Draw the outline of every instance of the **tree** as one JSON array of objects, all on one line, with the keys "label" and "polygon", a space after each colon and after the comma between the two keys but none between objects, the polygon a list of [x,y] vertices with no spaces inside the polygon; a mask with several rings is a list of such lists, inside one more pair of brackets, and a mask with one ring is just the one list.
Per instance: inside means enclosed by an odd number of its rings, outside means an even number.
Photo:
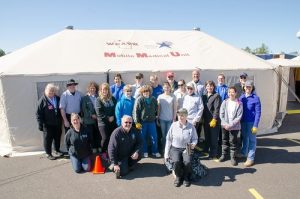
[{"label": "tree", "polygon": [[247,47],[243,49],[245,51],[249,53],[253,53],[251,49],[251,47],[250,49],[247,45]]},{"label": "tree", "polygon": [[0,51],[0,57],[5,55],[5,53],[1,48]]},{"label": "tree", "polygon": [[254,52],[256,54],[268,54],[269,53],[269,49],[268,46],[266,46],[263,42],[261,46],[261,47],[255,49]]}]

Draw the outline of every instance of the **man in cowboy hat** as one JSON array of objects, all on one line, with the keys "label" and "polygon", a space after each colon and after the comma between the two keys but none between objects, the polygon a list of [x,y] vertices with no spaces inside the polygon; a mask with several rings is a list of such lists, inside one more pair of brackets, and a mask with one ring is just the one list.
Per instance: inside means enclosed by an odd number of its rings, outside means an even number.
[{"label": "man in cowboy hat", "polygon": [[70,127],[70,119],[71,113],[80,113],[80,109],[81,97],[84,96],[80,92],[76,90],[76,85],[78,85],[78,83],[73,79],[69,79],[71,80],[68,80],[66,85],[67,89],[66,91],[62,93],[59,107],[63,119],[65,130],[65,134]]}]

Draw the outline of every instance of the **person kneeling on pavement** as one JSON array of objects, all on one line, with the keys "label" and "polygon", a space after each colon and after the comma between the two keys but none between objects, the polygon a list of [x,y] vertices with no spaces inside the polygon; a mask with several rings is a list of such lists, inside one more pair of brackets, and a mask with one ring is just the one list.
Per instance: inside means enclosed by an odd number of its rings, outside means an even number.
[{"label": "person kneeling on pavement", "polygon": [[174,182],[174,186],[179,187],[183,183],[186,187],[190,186],[191,177],[192,173],[191,158],[191,154],[190,150],[193,150],[197,143],[198,139],[197,133],[195,128],[192,124],[187,121],[187,117],[188,113],[187,109],[182,108],[177,111],[178,120],[177,122],[173,122],[170,128],[166,137],[165,155],[164,155],[165,161],[169,161],[169,159],[173,162],[173,166],[176,177]]},{"label": "person kneeling on pavement", "polygon": [[76,173],[80,173],[82,171],[90,171],[91,169],[91,161],[90,156],[92,152],[91,145],[92,143],[90,138],[90,133],[87,128],[84,127],[80,122],[80,116],[76,113],[72,113],[71,116],[71,122],[72,126],[68,131],[65,137],[65,144],[67,148],[73,168]]},{"label": "person kneeling on pavement", "polygon": [[116,178],[121,178],[119,177],[127,174],[141,158],[143,142],[139,131],[132,127],[132,117],[127,115],[123,115],[121,122],[121,126],[115,129],[112,134],[109,143],[108,148],[108,152],[111,163],[110,168],[116,173]]}]

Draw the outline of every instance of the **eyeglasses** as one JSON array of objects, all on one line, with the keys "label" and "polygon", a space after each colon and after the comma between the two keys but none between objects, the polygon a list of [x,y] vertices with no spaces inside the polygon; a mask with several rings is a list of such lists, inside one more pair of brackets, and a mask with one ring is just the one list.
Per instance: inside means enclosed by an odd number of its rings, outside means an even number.
[{"label": "eyeglasses", "polygon": [[126,124],[132,124],[132,122],[123,122]]},{"label": "eyeglasses", "polygon": [[168,76],[168,78],[173,78],[175,76]]},{"label": "eyeglasses", "polygon": [[186,88],[189,90],[193,90],[193,88],[189,87]]},{"label": "eyeglasses", "polygon": [[148,90],[144,90],[144,94],[146,92],[151,92]]},{"label": "eyeglasses", "polygon": [[132,90],[126,90],[126,92],[132,92]]},{"label": "eyeglasses", "polygon": [[184,84],[178,84],[178,86],[184,86]]}]

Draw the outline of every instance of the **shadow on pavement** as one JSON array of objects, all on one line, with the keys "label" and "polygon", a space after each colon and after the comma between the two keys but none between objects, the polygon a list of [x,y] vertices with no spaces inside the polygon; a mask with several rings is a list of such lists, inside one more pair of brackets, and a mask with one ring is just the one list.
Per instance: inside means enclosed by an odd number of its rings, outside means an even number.
[{"label": "shadow on pavement", "polygon": [[299,125],[300,118],[300,114],[293,114],[291,115],[286,115],[283,121],[283,122],[282,126],[278,129],[278,133],[275,134],[291,133],[300,132],[300,123]]},{"label": "shadow on pavement", "polygon": [[[258,139],[257,140],[257,146],[264,146],[268,147],[272,146],[283,147],[290,147],[299,146],[299,144],[295,142],[293,142],[287,139],[281,139],[265,138],[260,138]],[[300,142],[300,140],[294,139],[296,141]]]},{"label": "shadow on pavement", "polygon": [[262,164],[271,163],[273,164],[280,163],[295,164],[300,163],[300,152],[290,152],[284,149],[273,149],[261,147],[260,147],[256,149],[255,164]]},{"label": "shadow on pavement", "polygon": [[246,174],[252,174],[257,171],[256,170],[255,168],[242,168],[224,167],[220,167],[216,168],[210,168],[207,176],[193,183],[194,185],[203,186],[221,186],[223,182],[232,182],[236,181],[236,177],[237,175]]},{"label": "shadow on pavement", "polygon": [[164,164],[152,163],[138,163],[138,164],[134,170],[132,171],[127,175],[121,178],[127,180],[132,180],[136,178],[140,178],[157,177],[162,177],[168,175],[166,171],[166,168]]}]

